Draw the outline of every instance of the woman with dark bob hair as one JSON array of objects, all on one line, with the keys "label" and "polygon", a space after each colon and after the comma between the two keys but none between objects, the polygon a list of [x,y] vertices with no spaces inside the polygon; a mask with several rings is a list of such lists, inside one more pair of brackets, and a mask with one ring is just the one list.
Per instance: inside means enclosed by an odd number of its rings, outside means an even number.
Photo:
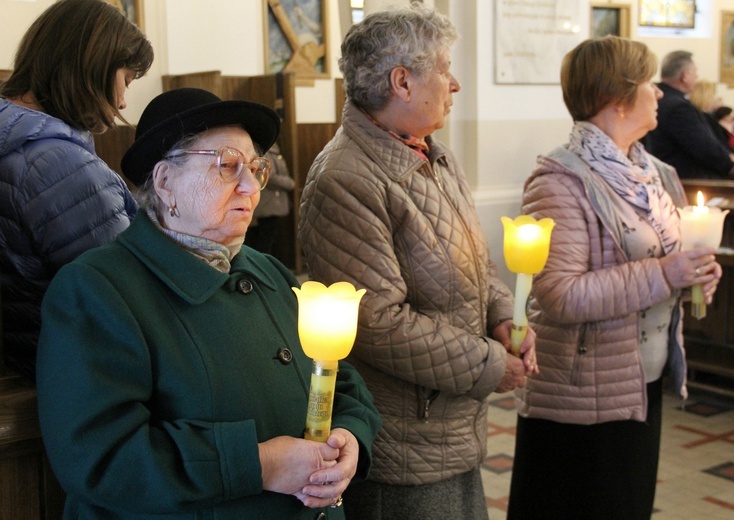
[{"label": "woman with dark bob hair", "polygon": [[508,519],[604,519],[649,520],[652,513],[659,455],[664,371],[668,373],[674,392],[686,398],[686,371],[682,338],[681,290],[702,283],[709,303],[722,273],[711,248],[681,251],[680,225],[677,208],[686,203],[684,192],[674,169],[648,154],[638,140],[657,126],[657,102],[663,94],[651,80],[657,69],[657,59],[644,44],[616,37],[584,41],[566,55],[560,68],[563,97],[574,122],[568,143],[539,158],[537,167],[525,184],[522,213],[556,220],[548,262],[534,282],[529,319],[537,334],[536,345],[540,373],[530,377],[524,389],[517,390],[519,413]]},{"label": "woman with dark bob hair", "polygon": [[153,61],[153,48],[143,33],[116,8],[100,0],[61,0],[51,5],[29,28],[18,47],[11,76],[0,88],[0,197],[4,202],[0,207],[0,261],[4,353],[7,366],[32,379],[34,375],[35,350],[40,326],[40,304],[49,282],[58,269],[86,250],[108,242],[128,226],[136,211],[136,204],[122,179],[96,155],[91,132],[101,133],[111,126],[126,106],[125,91],[131,82],[147,73]]},{"label": "woman with dark bob hair", "polygon": [[64,518],[69,520],[300,519],[344,519],[341,495],[353,479],[365,479],[371,463],[371,445],[382,422],[361,377],[351,365],[340,361],[333,401],[332,429],[325,443],[304,439],[312,362],[300,346],[298,331],[297,278],[279,261],[242,244],[272,167],[262,155],[275,142],[281,122],[277,114],[267,107],[242,100],[223,101],[203,89],[175,89],[152,99],[137,124],[135,141],[121,161],[124,174],[139,187],[140,209],[131,225],[112,242],[88,252],[62,268],[51,283],[43,304],[43,322],[38,351],[38,405],[42,434],[52,467],[67,495]]}]

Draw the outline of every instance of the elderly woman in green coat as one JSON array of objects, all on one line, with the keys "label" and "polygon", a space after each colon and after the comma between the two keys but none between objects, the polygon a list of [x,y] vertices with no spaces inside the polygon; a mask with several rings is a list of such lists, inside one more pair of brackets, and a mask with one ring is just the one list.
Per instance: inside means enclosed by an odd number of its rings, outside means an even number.
[{"label": "elderly woman in green coat", "polygon": [[115,242],[91,251],[62,269],[52,282],[42,308],[43,323],[37,365],[38,399],[43,437],[53,469],[67,494],[64,519],[149,519],[344,518],[341,495],[352,479],[365,479],[371,462],[371,444],[382,422],[359,374],[345,362],[339,365],[331,435],[325,444],[303,439],[311,363],[300,347],[297,329],[296,279],[279,261],[243,246],[244,236],[269,174],[267,161],[259,156],[276,140],[280,120],[270,108],[244,101],[224,101],[199,89],[178,89],[157,96],[140,118],[135,141],[123,159],[123,171],[139,188],[141,210],[131,225]]}]

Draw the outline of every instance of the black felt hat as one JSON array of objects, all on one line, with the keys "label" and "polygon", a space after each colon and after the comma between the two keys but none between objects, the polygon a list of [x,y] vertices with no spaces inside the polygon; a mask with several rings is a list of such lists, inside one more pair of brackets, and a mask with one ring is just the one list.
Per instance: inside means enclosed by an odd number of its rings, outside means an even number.
[{"label": "black felt hat", "polygon": [[239,125],[248,132],[251,138],[263,153],[269,149],[277,138],[280,127],[280,119],[273,110],[261,104],[239,100],[223,101],[215,95],[205,90],[193,88],[181,88],[162,93],[152,100],[141,115],[136,131],[134,142],[122,158],[121,165],[124,175],[137,186],[142,186],[155,165],[163,158],[170,148],[184,137],[222,126]]}]

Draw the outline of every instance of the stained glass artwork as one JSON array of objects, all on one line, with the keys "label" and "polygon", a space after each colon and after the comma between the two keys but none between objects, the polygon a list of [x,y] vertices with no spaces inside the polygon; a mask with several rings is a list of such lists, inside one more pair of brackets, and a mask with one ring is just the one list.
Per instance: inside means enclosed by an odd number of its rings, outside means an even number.
[{"label": "stained glass artwork", "polygon": [[695,22],[696,4],[695,0],[640,0],[639,5],[639,26],[662,27],[687,28],[695,28]]}]

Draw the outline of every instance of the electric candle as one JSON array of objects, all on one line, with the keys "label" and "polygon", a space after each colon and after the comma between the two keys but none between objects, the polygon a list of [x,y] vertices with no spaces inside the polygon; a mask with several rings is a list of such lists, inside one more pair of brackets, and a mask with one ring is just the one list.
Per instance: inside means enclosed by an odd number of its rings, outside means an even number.
[{"label": "electric candle", "polygon": [[338,282],[328,287],[317,281],[306,281],[300,289],[292,288],[297,297],[299,306],[298,321],[299,338],[304,352],[313,360],[305,434],[306,439],[324,442],[328,439],[330,433],[334,393],[339,360],[344,358],[349,354],[356,338],[359,302],[366,291],[365,289],[356,290],[354,286],[347,282]]},{"label": "electric candle", "polygon": [[502,217],[504,232],[504,256],[506,264],[509,270],[517,275],[511,337],[511,350],[514,355],[519,356],[519,349],[527,333],[528,322],[526,312],[527,303],[532,285],[532,277],[543,269],[548,259],[551,233],[555,223],[551,218],[545,218],[538,221],[531,216],[521,215],[513,220],[507,217]]},{"label": "electric candle", "polygon": [[[724,220],[729,210],[723,211],[719,208],[705,206],[702,191],[697,193],[697,206],[686,206],[679,211],[681,226],[682,249],[686,250],[704,247],[719,248],[722,239]],[[697,319],[701,319],[706,316],[706,307],[702,287],[699,283],[692,287],[691,315]]]}]

